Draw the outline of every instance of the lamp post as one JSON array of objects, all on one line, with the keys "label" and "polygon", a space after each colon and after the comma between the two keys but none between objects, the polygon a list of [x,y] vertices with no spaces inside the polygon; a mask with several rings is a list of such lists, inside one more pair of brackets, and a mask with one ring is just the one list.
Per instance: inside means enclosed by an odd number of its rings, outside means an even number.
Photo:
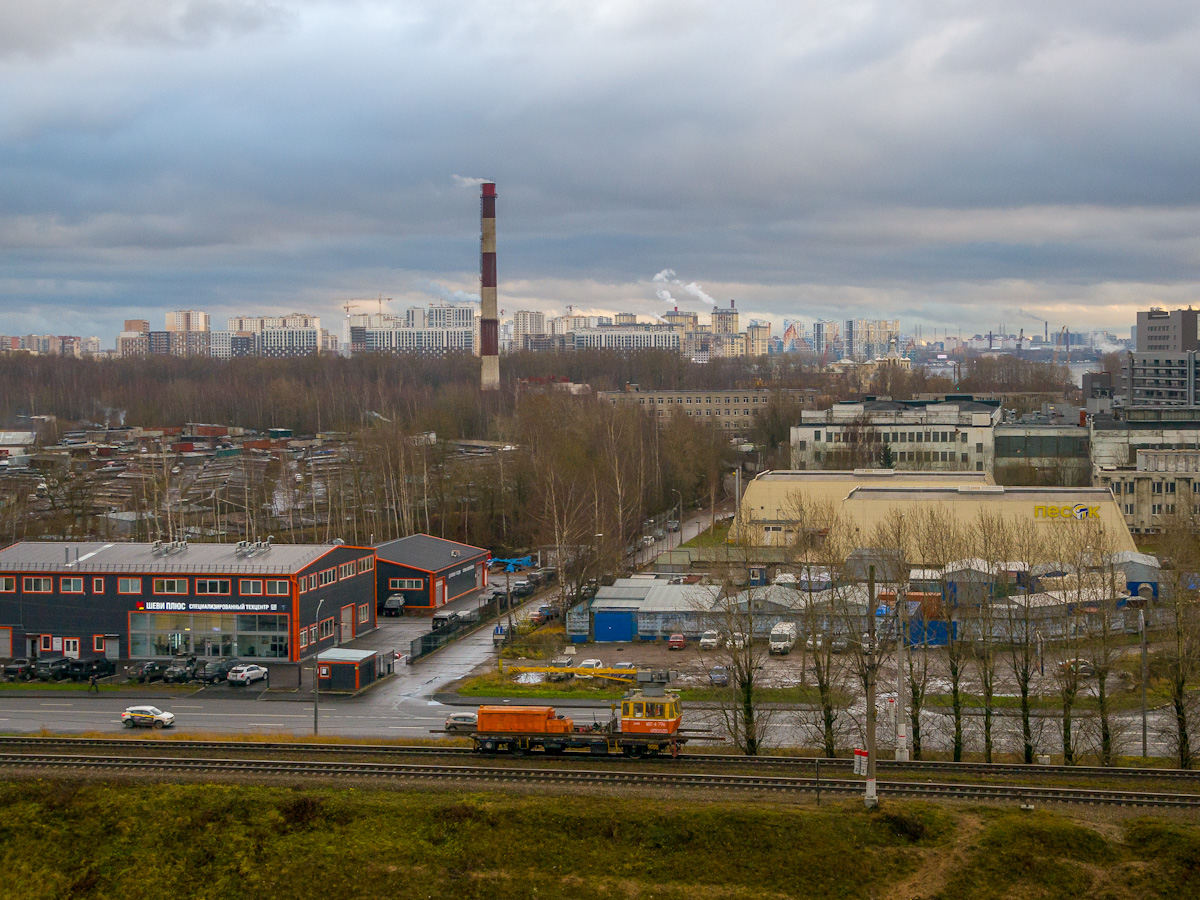
[{"label": "lamp post", "polygon": [[[676,520],[679,526],[680,537],[677,546],[679,546],[683,541],[683,534],[682,530],[683,526],[683,505],[681,492],[676,489],[672,489],[672,493],[676,495],[678,499],[678,508],[679,512]],[[668,536],[668,550],[670,550],[670,540]]]},{"label": "lamp post", "polygon": [[[313,723],[314,736],[319,735],[319,689],[320,667],[319,661],[320,651],[318,644],[318,650],[314,660],[314,708],[313,712],[314,716]],[[320,635],[320,612],[325,598],[321,598],[318,602],[316,612],[316,621],[318,629],[318,635]]]},{"label": "lamp post", "polygon": [[867,611],[868,643],[865,649],[867,724],[866,733],[867,755],[866,787],[864,797],[865,808],[872,809],[878,806],[876,771],[876,685],[878,659],[876,645],[875,618],[875,565],[868,567],[868,607]]},{"label": "lamp post", "polygon": [[1142,726],[1142,756],[1145,760],[1148,756],[1147,702],[1147,690],[1146,686],[1148,674],[1147,645],[1147,636],[1144,610],[1139,610],[1138,624],[1141,640],[1141,704]]}]

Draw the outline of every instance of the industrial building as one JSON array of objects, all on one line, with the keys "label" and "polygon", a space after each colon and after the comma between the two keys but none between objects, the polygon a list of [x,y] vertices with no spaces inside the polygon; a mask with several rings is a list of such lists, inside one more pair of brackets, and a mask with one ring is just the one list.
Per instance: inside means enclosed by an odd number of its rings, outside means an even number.
[{"label": "industrial building", "polygon": [[741,390],[719,390],[699,391],[677,390],[642,390],[638,384],[627,384],[624,391],[603,391],[597,393],[598,400],[612,404],[637,405],[639,409],[660,419],[674,414],[702,417],[719,427],[736,435],[744,435],[754,426],[756,414],[774,398],[781,398],[800,404],[811,401],[811,393],[803,390],[752,388]]},{"label": "industrial building", "polygon": [[1009,526],[1015,534],[1027,535],[1030,529],[1044,535],[1047,547],[1077,522],[1098,523],[1110,543],[1109,552],[1137,551],[1120,507],[1107,488],[1005,487],[980,482],[978,473],[896,472],[892,470],[858,470],[851,472],[774,471],[762,473],[748,484],[730,533],[730,540],[748,547],[790,544],[804,524],[805,513],[825,504],[861,538],[860,545],[869,547],[872,533],[884,523],[917,509],[936,507],[965,530],[976,525],[981,513],[988,513]]},{"label": "industrial building", "polygon": [[833,469],[878,464],[887,447],[895,468],[958,472],[971,471],[991,471],[994,446],[993,432],[1004,416],[999,404],[978,402],[971,397],[948,396],[943,402],[928,403],[911,401],[872,400],[841,403],[828,410],[801,412],[801,423],[790,428],[792,467],[796,469]]},{"label": "industrial building", "polygon": [[1126,522],[1134,533],[1159,533],[1176,517],[1192,517],[1200,514],[1200,450],[1158,450],[1138,449],[1135,466],[1102,466],[1099,470],[1099,485],[1110,490],[1120,507]]},{"label": "industrial building", "polygon": [[51,654],[76,658],[95,655],[134,659],[193,655],[200,658],[238,657],[295,662],[375,629],[375,551],[346,545],[282,545],[265,542],[206,544],[161,541],[152,543],[21,542],[0,551],[0,657]]},{"label": "industrial building", "polygon": [[377,595],[380,606],[392,595],[404,597],[404,611],[430,612],[456,598],[486,585],[489,552],[485,549],[425,534],[417,534],[378,545]]}]

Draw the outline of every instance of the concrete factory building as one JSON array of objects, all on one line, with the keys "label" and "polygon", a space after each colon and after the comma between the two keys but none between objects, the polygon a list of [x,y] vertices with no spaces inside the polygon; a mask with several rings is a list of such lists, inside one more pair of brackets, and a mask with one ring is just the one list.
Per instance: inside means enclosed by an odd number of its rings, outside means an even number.
[{"label": "concrete factory building", "polygon": [[160,543],[105,543],[21,542],[0,551],[0,657],[49,655],[75,658],[104,655],[110,658],[169,658],[180,654],[212,659],[234,656],[266,662],[298,661],[375,629],[375,550],[343,545],[273,545],[268,542],[216,544]]},{"label": "concrete factory building", "polygon": [[1111,545],[1108,552],[1137,551],[1118,502],[1109,490],[1102,488],[1004,487],[986,483],[986,473],[895,472],[891,470],[859,470],[842,472],[776,471],[763,473],[750,482],[741,500],[739,514],[730,531],[730,540],[750,546],[787,545],[818,506],[836,511],[853,531],[859,546],[870,546],[877,527],[902,513],[909,514],[920,508],[939,507],[965,530],[975,524],[983,511],[997,516],[1018,534],[1027,535],[1030,530],[1045,537],[1044,546],[1051,546],[1066,530],[1084,522],[1100,524]]}]

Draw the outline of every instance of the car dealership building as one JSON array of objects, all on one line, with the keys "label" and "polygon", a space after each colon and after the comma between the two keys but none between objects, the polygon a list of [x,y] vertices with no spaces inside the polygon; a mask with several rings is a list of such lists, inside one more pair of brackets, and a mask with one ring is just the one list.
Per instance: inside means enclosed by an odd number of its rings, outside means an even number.
[{"label": "car dealership building", "polygon": [[0,656],[62,655],[75,658],[96,655],[132,659],[194,655],[201,658],[236,657],[278,662],[297,662],[376,628],[374,549],[342,545],[281,545],[268,542],[240,542],[236,544],[199,544],[180,541],[145,543],[20,542],[0,551]]}]

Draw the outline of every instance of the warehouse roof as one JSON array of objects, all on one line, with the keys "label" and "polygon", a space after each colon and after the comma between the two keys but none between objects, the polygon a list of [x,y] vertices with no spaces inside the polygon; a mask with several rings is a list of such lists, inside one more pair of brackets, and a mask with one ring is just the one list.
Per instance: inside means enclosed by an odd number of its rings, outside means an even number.
[{"label": "warehouse roof", "polygon": [[[191,543],[171,545],[154,543],[101,542],[20,542],[0,551],[0,571],[15,572],[39,571],[100,573],[111,572],[151,573],[224,573],[289,574],[297,572],[334,549],[335,545],[270,544],[268,549],[259,549],[248,555],[238,551],[238,544]],[[173,548],[164,553],[163,546]]]},{"label": "warehouse roof", "polygon": [[379,559],[429,572],[437,572],[480,556],[488,556],[489,550],[425,534],[415,534],[407,537],[379,544],[376,548]]}]

